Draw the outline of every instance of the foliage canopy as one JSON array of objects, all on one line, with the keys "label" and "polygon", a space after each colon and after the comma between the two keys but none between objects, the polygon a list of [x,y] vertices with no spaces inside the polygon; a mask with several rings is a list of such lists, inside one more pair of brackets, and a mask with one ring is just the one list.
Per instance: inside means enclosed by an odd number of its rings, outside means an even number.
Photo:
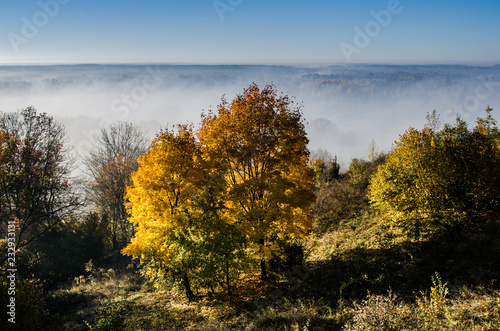
[{"label": "foliage canopy", "polygon": [[[262,261],[270,257],[271,247],[265,242],[277,238],[299,239],[310,229],[311,221],[309,215],[311,203],[314,199],[313,173],[307,166],[309,152],[307,148],[308,140],[305,130],[300,106],[295,106],[287,95],[278,96],[273,86],[267,86],[261,90],[254,83],[230,103],[223,99],[216,112],[211,112],[203,115],[199,136],[204,156],[216,172],[224,174],[224,199],[227,217],[241,228],[250,245],[256,247]],[[265,265],[261,263],[262,277],[266,274]]]},{"label": "foliage canopy", "polygon": [[230,266],[232,270],[236,261],[240,256],[237,245],[237,233],[233,226],[224,222],[218,211],[217,190],[217,178],[206,173],[206,164],[202,159],[199,144],[191,127],[180,125],[177,132],[167,131],[160,133],[154,141],[148,153],[139,158],[139,168],[132,176],[133,185],[127,188],[128,207],[131,214],[131,220],[135,225],[136,232],[129,245],[122,252],[140,259],[146,273],[153,279],[168,279],[172,277],[184,286],[189,299],[194,298],[190,278],[194,278],[200,284],[209,279],[220,281],[225,277],[227,286],[229,291]]},{"label": "foliage canopy", "polygon": [[137,233],[123,253],[139,257],[152,276],[173,276],[184,284],[188,297],[192,296],[189,277],[212,286],[214,281],[221,283],[230,291],[230,280],[247,267],[251,257],[260,257],[263,277],[265,274],[265,259],[270,257],[272,243],[277,239],[294,239],[303,236],[310,227],[310,218],[308,214],[314,196],[313,175],[306,165],[308,157],[307,140],[299,107],[293,107],[287,96],[278,97],[273,87],[268,86],[261,91],[256,85],[251,85],[230,104],[223,100],[217,111],[203,115],[201,127],[196,136],[191,126],[179,125],[177,131],[165,131],[158,135],[147,154],[139,159],[139,168],[132,176],[133,185],[127,189],[128,207]]},{"label": "foliage canopy", "polygon": [[383,212],[387,224],[399,226],[418,234],[421,229],[450,228],[468,225],[478,225],[491,220],[498,221],[500,206],[499,202],[500,192],[500,154],[498,130],[491,114],[492,109],[488,107],[486,118],[478,118],[475,128],[469,129],[467,123],[458,117],[454,125],[446,124],[442,130],[438,129],[438,118],[435,112],[429,116],[429,124],[422,130],[408,129],[395,144],[392,152],[371,180],[369,197],[373,204]]}]

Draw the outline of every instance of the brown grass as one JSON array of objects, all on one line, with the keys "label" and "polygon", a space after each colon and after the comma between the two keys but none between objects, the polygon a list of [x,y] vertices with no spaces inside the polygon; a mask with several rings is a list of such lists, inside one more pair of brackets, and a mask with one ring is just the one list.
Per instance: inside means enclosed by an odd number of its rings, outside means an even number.
[{"label": "brown grass", "polygon": [[[500,330],[500,292],[496,280],[500,275],[497,262],[500,247],[496,230],[459,234],[452,237],[436,234],[418,242],[397,231],[382,227],[373,214],[365,213],[359,217],[341,222],[337,226],[322,234],[310,234],[302,243],[307,253],[306,266],[294,272],[275,275],[266,281],[261,281],[257,274],[248,274],[235,285],[234,296],[229,299],[225,293],[213,295],[199,291],[200,299],[189,304],[179,289],[168,285],[158,288],[143,280],[137,272],[131,270],[98,279],[87,278],[84,284],[62,287],[48,297],[49,318],[43,327],[47,329],[89,330],[86,322],[95,330],[339,330],[381,330],[380,325],[386,330]],[[431,278],[438,270],[449,292],[439,309],[435,309],[438,296],[433,296]]]}]

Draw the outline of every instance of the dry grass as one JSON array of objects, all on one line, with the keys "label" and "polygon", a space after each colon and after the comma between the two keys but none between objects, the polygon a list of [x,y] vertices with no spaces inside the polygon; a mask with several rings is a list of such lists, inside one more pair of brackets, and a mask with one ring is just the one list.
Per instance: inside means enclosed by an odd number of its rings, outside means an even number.
[{"label": "dry grass", "polygon": [[341,222],[336,228],[324,233],[313,233],[304,240],[304,245],[311,261],[325,261],[337,257],[341,257],[350,251],[362,249],[385,249],[408,240],[401,231],[380,225],[372,214],[366,212],[358,218]]},{"label": "dry grass", "polygon": [[464,287],[455,298],[445,302],[441,310],[435,309],[436,302],[428,297],[426,305],[404,302],[391,293],[384,295],[370,295],[360,303],[351,308],[353,317],[344,327],[344,331],[407,330],[472,330],[483,331],[500,329],[500,291],[486,291],[481,289],[474,291]]},{"label": "dry grass", "polygon": [[[294,274],[278,275],[267,281],[261,281],[256,273],[247,275],[234,287],[234,298],[229,298],[223,293],[212,295],[202,292],[198,301],[188,303],[181,291],[171,286],[156,288],[131,271],[120,273],[107,272],[98,279],[87,279],[82,283],[59,289],[47,299],[51,311],[49,320],[44,325],[45,329],[88,330],[86,322],[95,330],[333,330],[486,330],[500,330],[500,292],[493,281],[498,274],[496,260],[498,256],[496,239],[489,239],[495,231],[475,233],[467,236],[481,245],[476,246],[464,239],[436,237],[419,242],[405,237],[402,233],[382,227],[373,215],[365,214],[358,218],[342,222],[334,229],[322,234],[312,234],[302,241],[307,253],[307,267]],[[449,292],[437,308],[438,295],[432,295],[430,276],[439,271],[443,278],[443,285],[454,274],[464,275],[461,281],[448,284]],[[481,252],[473,253],[474,246],[481,248]]]}]

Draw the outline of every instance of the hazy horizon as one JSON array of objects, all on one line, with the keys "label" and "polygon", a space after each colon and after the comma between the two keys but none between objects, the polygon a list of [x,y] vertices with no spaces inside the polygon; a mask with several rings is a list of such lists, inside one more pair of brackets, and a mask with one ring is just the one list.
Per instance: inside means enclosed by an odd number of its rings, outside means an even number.
[{"label": "hazy horizon", "polygon": [[332,155],[337,155],[345,168],[352,158],[366,158],[373,140],[381,151],[389,151],[393,142],[410,126],[421,128],[425,123],[426,114],[435,110],[441,114],[442,123],[452,123],[458,114],[472,125],[488,105],[495,109],[500,103],[500,66],[436,65],[364,65],[360,64],[317,66],[229,65],[158,65],[120,64],[106,65],[83,64],[79,65],[0,66],[0,111],[9,112],[32,106],[53,116],[65,124],[72,144],[78,154],[84,155],[91,146],[92,138],[104,127],[119,120],[141,124],[151,139],[160,128],[180,123],[199,123],[201,113],[209,109],[215,109],[223,96],[229,101],[255,81],[261,88],[268,84],[274,84],[278,92],[286,93],[302,104],[311,150],[325,149]]}]

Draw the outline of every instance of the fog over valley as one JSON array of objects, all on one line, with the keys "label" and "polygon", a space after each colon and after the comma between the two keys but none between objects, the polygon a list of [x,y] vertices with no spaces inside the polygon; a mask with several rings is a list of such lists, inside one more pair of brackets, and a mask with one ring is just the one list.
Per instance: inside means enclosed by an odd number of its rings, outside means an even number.
[{"label": "fog over valley", "polygon": [[253,82],[262,88],[269,83],[275,85],[278,91],[295,98],[296,103],[302,104],[311,150],[326,149],[331,155],[337,155],[344,168],[353,157],[367,158],[370,144],[374,140],[379,151],[389,151],[393,141],[409,127],[423,128],[426,114],[435,110],[441,115],[441,123],[452,123],[458,114],[471,125],[489,104],[494,110],[500,106],[500,66],[392,65],[349,65],[309,67],[303,66],[197,65],[152,65],[77,65],[43,66],[0,66],[0,110],[4,112],[16,111],[31,105],[40,111],[52,115],[64,124],[75,152],[82,156],[88,150],[93,136],[110,123],[124,121],[139,124],[152,138],[159,129],[179,123],[199,123],[202,111],[216,108],[224,94],[229,102]]}]

